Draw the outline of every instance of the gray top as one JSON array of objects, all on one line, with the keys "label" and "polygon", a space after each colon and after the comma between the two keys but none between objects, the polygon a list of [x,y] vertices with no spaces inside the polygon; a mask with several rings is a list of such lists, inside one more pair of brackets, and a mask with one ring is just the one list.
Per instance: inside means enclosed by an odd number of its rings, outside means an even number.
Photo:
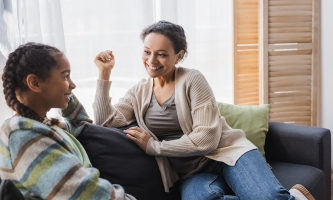
[{"label": "gray top", "polygon": [[[176,110],[175,96],[173,92],[172,96],[161,105],[157,101],[155,96],[153,93],[149,107],[144,117],[145,122],[148,128],[151,132],[155,134],[160,141],[165,140],[174,140],[179,138],[184,135],[180,126]],[[169,162],[175,169],[179,175],[181,179],[186,178],[203,168],[203,167],[210,159],[204,157],[198,156],[193,157],[168,157]]]}]

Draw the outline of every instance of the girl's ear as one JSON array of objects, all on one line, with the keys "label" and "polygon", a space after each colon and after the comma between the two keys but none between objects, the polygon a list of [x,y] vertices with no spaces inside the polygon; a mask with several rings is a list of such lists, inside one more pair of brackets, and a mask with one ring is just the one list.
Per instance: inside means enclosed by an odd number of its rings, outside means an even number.
[{"label": "girl's ear", "polygon": [[34,92],[40,92],[41,90],[40,83],[40,79],[34,74],[30,74],[26,77],[26,81],[28,88]]}]

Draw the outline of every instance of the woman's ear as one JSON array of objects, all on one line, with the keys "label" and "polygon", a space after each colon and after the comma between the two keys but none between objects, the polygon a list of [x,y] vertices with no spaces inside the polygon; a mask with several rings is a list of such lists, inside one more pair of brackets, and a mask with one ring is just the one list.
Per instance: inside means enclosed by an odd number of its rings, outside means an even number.
[{"label": "woman's ear", "polygon": [[34,74],[29,74],[26,78],[26,83],[29,89],[33,91],[34,92],[40,92],[41,90],[40,83],[40,79]]},{"label": "woman's ear", "polygon": [[177,55],[177,59],[176,64],[178,64],[178,62],[182,60],[184,56],[184,50],[181,50]]}]

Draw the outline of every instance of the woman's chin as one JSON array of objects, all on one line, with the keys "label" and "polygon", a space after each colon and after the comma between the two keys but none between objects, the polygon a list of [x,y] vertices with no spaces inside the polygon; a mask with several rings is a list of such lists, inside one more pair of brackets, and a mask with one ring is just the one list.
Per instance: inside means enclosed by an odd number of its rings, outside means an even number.
[{"label": "woman's chin", "polygon": [[159,76],[159,73],[152,71],[148,69],[147,68],[147,73],[151,78],[155,78]]}]

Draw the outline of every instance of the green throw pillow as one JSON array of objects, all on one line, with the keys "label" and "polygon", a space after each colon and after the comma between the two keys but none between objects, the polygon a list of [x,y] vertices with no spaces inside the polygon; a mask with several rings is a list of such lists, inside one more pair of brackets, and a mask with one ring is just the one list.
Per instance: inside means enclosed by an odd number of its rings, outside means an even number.
[{"label": "green throw pillow", "polygon": [[248,139],[256,146],[257,146],[262,155],[265,157],[265,153],[264,149],[266,134],[268,130],[268,122],[269,108],[269,104],[267,104],[256,106],[243,106],[224,103],[218,102],[219,111],[222,116],[224,116],[228,125],[235,129],[240,129],[244,131]]}]

